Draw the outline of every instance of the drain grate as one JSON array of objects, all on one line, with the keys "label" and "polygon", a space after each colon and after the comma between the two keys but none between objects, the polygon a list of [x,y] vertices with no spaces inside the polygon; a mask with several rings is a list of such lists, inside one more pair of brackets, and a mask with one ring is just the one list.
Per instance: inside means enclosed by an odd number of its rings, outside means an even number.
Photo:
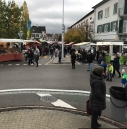
[{"label": "drain grate", "polygon": [[40,98],[41,101],[46,103],[50,103],[58,101],[57,100],[57,98],[53,96],[44,96]]}]

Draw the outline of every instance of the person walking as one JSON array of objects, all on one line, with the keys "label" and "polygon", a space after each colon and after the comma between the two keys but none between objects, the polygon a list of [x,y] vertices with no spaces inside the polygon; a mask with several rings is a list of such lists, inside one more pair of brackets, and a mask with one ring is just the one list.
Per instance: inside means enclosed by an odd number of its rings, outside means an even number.
[{"label": "person walking", "polygon": [[61,47],[59,51],[58,51],[59,63],[61,63],[62,52]]},{"label": "person walking", "polygon": [[51,45],[50,52],[51,58],[53,58],[53,47]]},{"label": "person walking", "polygon": [[29,48],[27,53],[28,55],[28,65],[30,66],[31,63],[35,63],[33,62],[32,61],[33,57],[33,53],[31,49]]},{"label": "person walking", "polygon": [[38,63],[40,52],[38,48],[36,48],[34,52],[34,56],[36,64],[36,67],[38,67]]},{"label": "person walking", "polygon": [[71,55],[71,57],[72,69],[75,69],[75,64],[76,56],[74,50]]},{"label": "person walking", "polygon": [[121,74],[119,70],[120,70],[120,60],[119,62],[120,59],[117,54],[114,55],[113,68],[114,66],[113,76],[111,77],[114,77],[115,73],[116,70],[119,76],[118,78],[121,78]]},{"label": "person walking", "polygon": [[92,71],[93,63],[94,58],[90,50],[89,50],[87,54],[87,57],[88,67],[87,71]]},{"label": "person walking", "polygon": [[89,100],[89,104],[92,112],[91,123],[91,128],[94,129],[99,129],[99,127],[100,127],[102,126],[98,123],[97,119],[98,121],[98,116],[102,116],[101,115],[102,110],[105,110],[106,108],[106,85],[104,81],[103,80],[102,74],[104,70],[104,68],[100,66],[96,66],[93,71],[92,73],[91,71],[90,77],[90,81],[91,91]]}]

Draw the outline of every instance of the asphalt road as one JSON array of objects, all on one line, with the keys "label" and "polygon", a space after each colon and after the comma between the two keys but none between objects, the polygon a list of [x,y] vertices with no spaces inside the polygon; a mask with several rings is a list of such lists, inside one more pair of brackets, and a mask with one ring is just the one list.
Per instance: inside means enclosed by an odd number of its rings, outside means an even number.
[{"label": "asphalt road", "polygon": [[[89,74],[90,74],[87,70],[87,66],[86,64],[76,65],[76,69],[75,70],[71,69],[71,65],[70,64],[66,65],[44,65],[51,60],[49,57],[45,58],[41,58],[39,61],[39,67],[32,66],[28,66],[27,63],[28,62],[23,61],[5,62],[0,65],[0,90],[6,89],[10,89],[29,88],[37,88],[56,89],[76,90],[81,90],[90,91],[89,78]],[[109,92],[109,88],[112,86],[120,86],[120,79],[116,77],[114,77],[112,82],[106,82],[107,91],[107,95]]]},{"label": "asphalt road", "polygon": [[[0,68],[0,90],[11,89],[33,88],[52,89],[76,90],[90,91],[89,78],[90,73],[87,70],[87,64],[76,65],[76,69],[71,69],[71,65],[70,64],[64,65],[59,64],[49,65],[44,65],[50,62],[51,58],[47,56],[48,57],[40,58],[39,63],[39,67],[34,66],[36,65],[28,66],[26,61],[13,61],[1,63]],[[18,106],[27,105],[36,105],[57,106],[61,106],[63,102],[65,106],[66,104],[67,106],[69,105],[77,109],[81,110],[85,110],[85,103],[88,98],[88,96],[84,97],[85,96],[67,95],[54,95],[57,99],[61,100],[58,105],[54,103],[45,103],[40,100],[40,96],[36,94],[13,94],[11,95],[1,95],[0,103],[0,107]],[[120,79],[116,75],[111,82],[104,81],[106,82],[106,91],[108,95],[109,93],[109,88],[112,86],[120,86]],[[110,104],[108,99],[107,102],[107,108],[103,113],[104,116],[110,117]],[[126,71],[126,66],[121,66],[121,70],[124,67]]]}]

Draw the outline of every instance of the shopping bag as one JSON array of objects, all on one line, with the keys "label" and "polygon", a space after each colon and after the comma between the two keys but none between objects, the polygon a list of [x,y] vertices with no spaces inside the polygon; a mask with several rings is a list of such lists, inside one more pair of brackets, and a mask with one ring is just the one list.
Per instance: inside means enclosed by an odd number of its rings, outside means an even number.
[{"label": "shopping bag", "polygon": [[86,103],[86,111],[88,115],[92,115],[92,111],[89,105],[89,100],[87,100]]}]

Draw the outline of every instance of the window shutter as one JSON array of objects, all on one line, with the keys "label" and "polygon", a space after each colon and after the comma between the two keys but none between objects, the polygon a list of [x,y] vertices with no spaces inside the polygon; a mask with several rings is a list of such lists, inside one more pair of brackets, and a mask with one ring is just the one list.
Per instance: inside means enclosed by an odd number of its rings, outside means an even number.
[{"label": "window shutter", "polygon": [[100,12],[98,12],[98,19],[99,21],[99,16]]},{"label": "window shutter", "polygon": [[102,25],[101,26],[101,32],[103,33],[104,32],[104,28],[105,24],[104,24]]},{"label": "window shutter", "polygon": [[118,28],[118,21],[116,21],[116,29],[115,29],[117,32]]},{"label": "window shutter", "polygon": [[118,3],[116,3],[116,8],[115,13],[117,13]]},{"label": "window shutter", "polygon": [[123,20],[120,20],[119,23],[119,33],[122,33],[123,31]]},{"label": "window shutter", "polygon": [[101,12],[101,20],[103,17],[103,9]]},{"label": "window shutter", "polygon": [[113,14],[115,14],[115,3],[114,6]]},{"label": "window shutter", "polygon": [[127,0],[125,0],[124,9],[124,14],[127,14]]},{"label": "window shutter", "polygon": [[113,22],[111,22],[111,31],[113,31]]},{"label": "window shutter", "polygon": [[97,27],[97,33],[99,33],[99,24]]},{"label": "window shutter", "polygon": [[108,23],[108,32],[110,32],[110,23]]}]

